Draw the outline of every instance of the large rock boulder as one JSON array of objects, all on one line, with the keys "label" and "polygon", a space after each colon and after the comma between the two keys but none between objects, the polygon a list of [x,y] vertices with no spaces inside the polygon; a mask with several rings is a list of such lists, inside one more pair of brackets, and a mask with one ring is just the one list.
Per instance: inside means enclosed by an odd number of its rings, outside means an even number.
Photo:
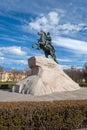
[{"label": "large rock boulder", "polygon": [[31,57],[28,61],[29,66],[31,69],[31,75],[17,83],[13,88],[14,93],[15,92],[28,94],[35,95],[39,96],[40,95],[50,94],[54,92],[71,91],[76,90],[80,88],[78,84],[76,83],[70,78],[65,74],[61,66],[59,65],[51,59],[45,58],[38,56],[34,56],[36,57]]}]

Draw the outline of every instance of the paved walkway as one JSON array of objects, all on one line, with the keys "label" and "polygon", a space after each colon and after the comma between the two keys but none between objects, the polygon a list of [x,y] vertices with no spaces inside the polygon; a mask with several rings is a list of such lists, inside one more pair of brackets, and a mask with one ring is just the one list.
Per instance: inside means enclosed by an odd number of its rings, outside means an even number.
[{"label": "paved walkway", "polygon": [[37,96],[28,95],[24,94],[14,93],[6,91],[0,90],[0,102],[2,102],[9,101],[7,102],[14,101],[47,101],[62,100],[80,100],[87,99],[87,88],[79,88],[81,89],[70,92],[68,91],[69,92],[64,92],[58,93],[60,92],[56,93],[53,93],[49,95]]}]

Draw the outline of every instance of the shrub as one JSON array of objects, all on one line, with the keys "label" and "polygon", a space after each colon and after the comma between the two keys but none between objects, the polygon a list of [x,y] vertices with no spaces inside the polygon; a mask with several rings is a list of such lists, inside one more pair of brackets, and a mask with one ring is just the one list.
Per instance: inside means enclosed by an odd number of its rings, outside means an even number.
[{"label": "shrub", "polygon": [[0,103],[0,130],[16,130],[14,129],[21,130],[74,130],[78,128],[80,128],[87,127],[87,100],[83,100],[85,101],[63,101],[45,102],[12,102],[4,103],[6,102]]},{"label": "shrub", "polygon": [[79,86],[82,87],[87,87],[87,83],[79,83]]}]

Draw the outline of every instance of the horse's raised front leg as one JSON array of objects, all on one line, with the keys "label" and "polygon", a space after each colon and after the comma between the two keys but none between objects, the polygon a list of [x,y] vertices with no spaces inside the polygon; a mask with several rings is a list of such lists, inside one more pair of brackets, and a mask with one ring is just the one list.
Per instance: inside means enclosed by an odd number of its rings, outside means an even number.
[{"label": "horse's raised front leg", "polygon": [[35,43],[33,43],[32,46],[33,49],[35,44]]},{"label": "horse's raised front leg", "polygon": [[37,43],[33,43],[32,46],[33,49],[36,44],[37,46],[37,50],[40,50],[39,44]]}]

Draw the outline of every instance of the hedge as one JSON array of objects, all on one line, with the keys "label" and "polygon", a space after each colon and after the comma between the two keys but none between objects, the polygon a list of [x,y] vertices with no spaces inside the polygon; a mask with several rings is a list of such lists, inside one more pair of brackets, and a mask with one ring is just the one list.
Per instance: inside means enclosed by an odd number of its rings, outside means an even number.
[{"label": "hedge", "polygon": [[73,130],[81,128],[83,128],[87,127],[87,100],[82,100],[84,101],[62,101],[44,102],[0,102],[0,130]]},{"label": "hedge", "polygon": [[87,87],[87,83],[79,83],[79,86],[82,87]]}]

